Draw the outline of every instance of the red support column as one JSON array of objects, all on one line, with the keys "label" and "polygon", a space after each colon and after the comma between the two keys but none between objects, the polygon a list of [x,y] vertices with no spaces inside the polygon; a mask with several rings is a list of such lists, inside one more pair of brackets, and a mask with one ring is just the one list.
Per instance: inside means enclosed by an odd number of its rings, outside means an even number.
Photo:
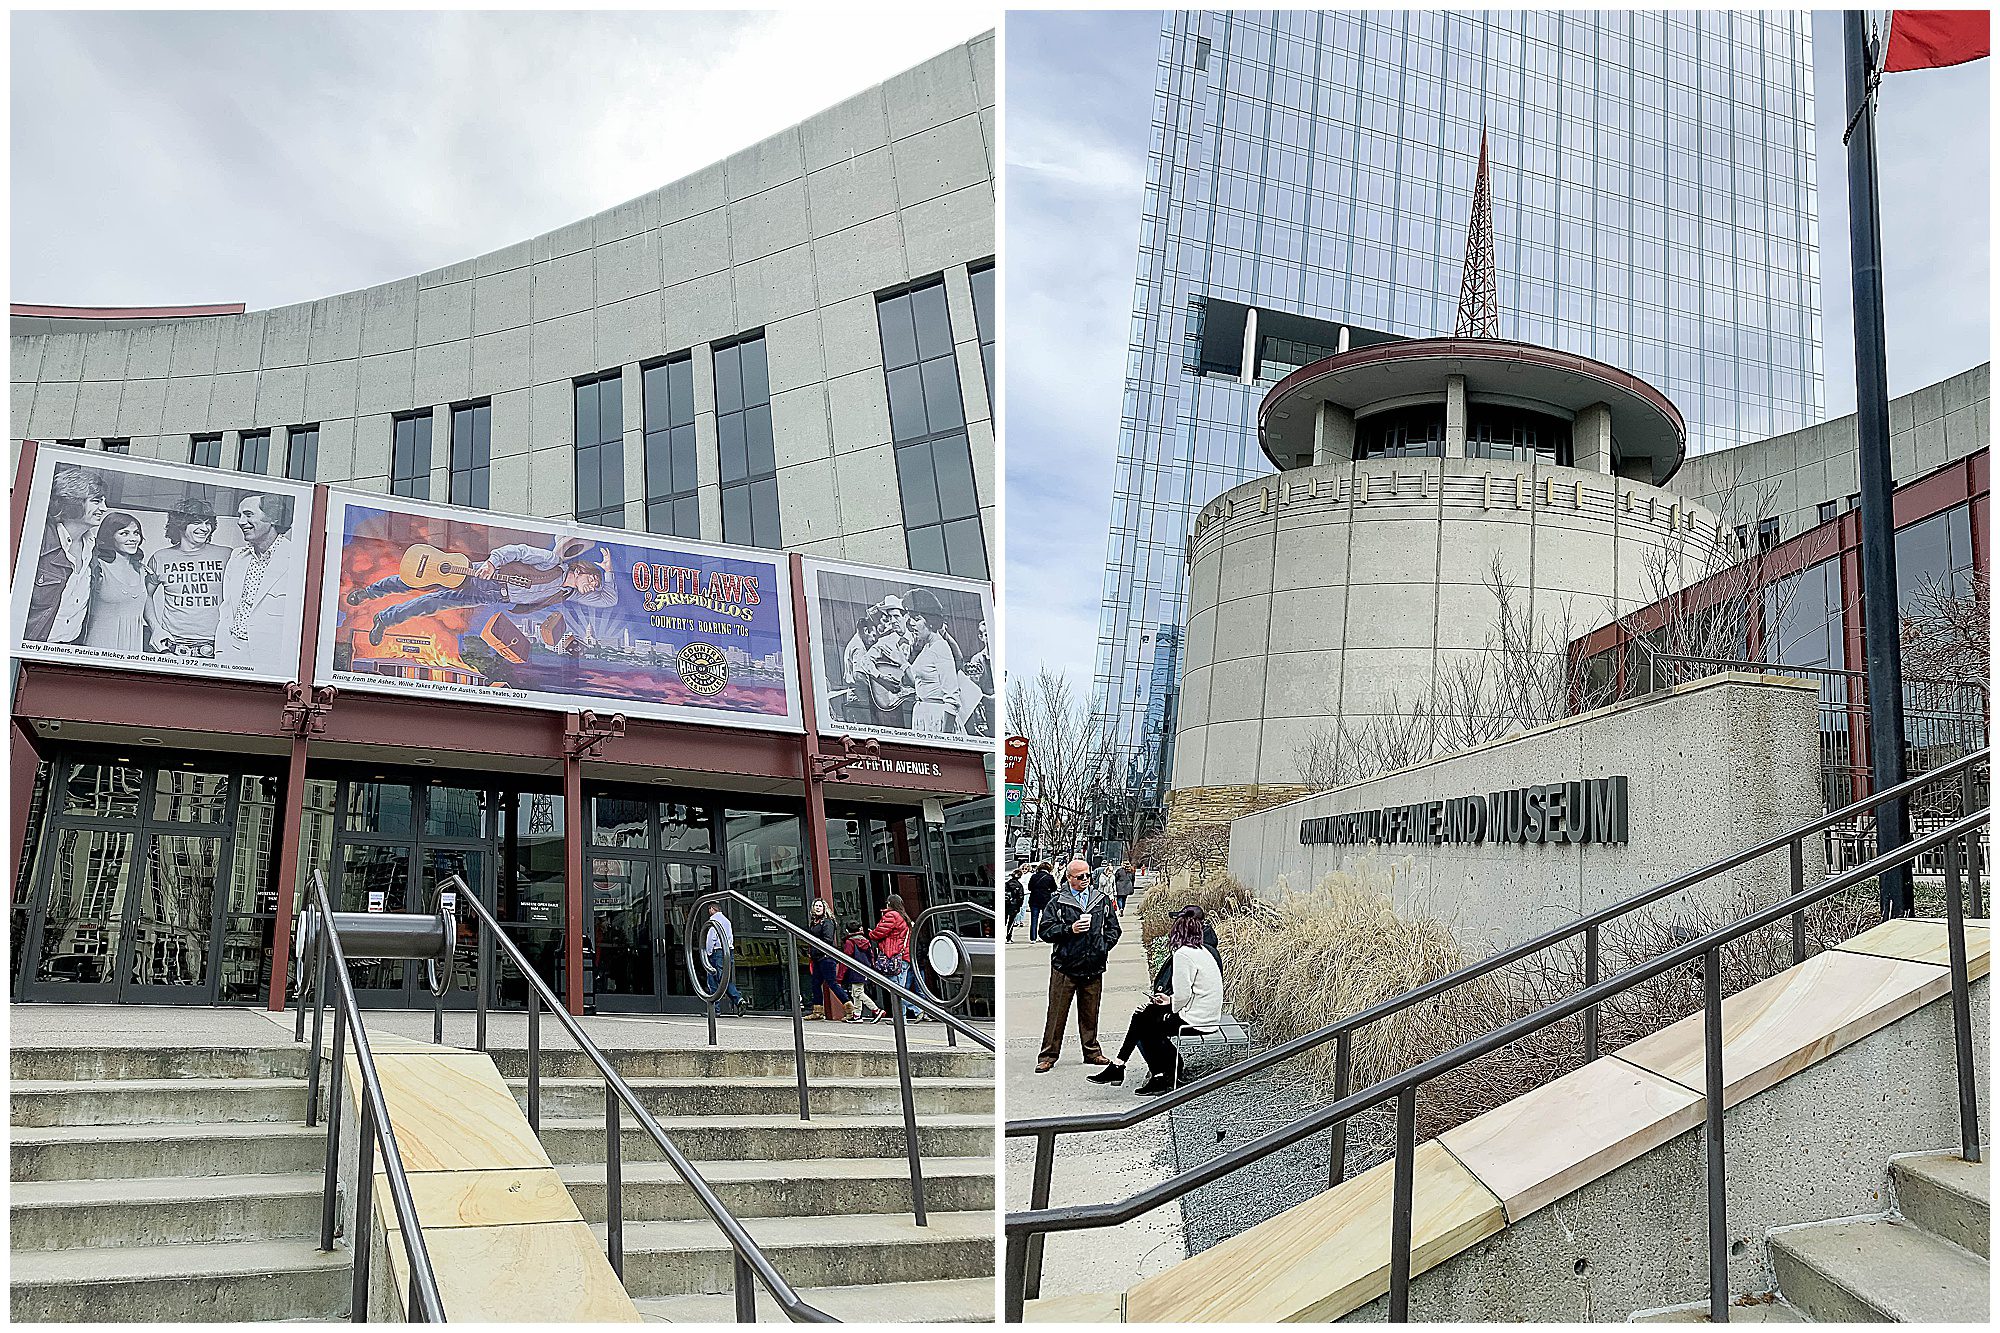
[{"label": "red support column", "polygon": [[815,672],[808,627],[802,556],[795,553],[789,556],[792,591],[794,639],[802,715],[801,766],[805,790],[806,855],[809,859],[810,881],[814,894],[832,906],[830,859],[824,796],[825,785],[815,762],[819,756]]},{"label": "red support column", "polygon": [[[566,875],[565,1003],[571,1014],[581,1015],[583,1011],[583,980],[582,947],[585,928],[585,849],[588,838],[588,816],[583,800],[581,757],[574,743],[565,740],[563,757],[564,843]],[[569,731],[573,733],[580,729],[581,716],[573,713]]]},{"label": "red support column", "polygon": [[29,825],[36,776],[40,759],[33,733],[17,715],[12,721],[10,741],[10,773],[12,785],[11,817],[12,843],[20,860],[16,865],[25,864],[32,852],[28,845],[30,833]]},{"label": "red support column", "polygon": [[[289,976],[290,945],[301,867],[308,746],[303,719],[300,730],[293,735],[279,828],[275,865],[270,868],[278,883],[277,910],[273,934],[273,965],[266,1006],[273,1011],[284,1010]],[[291,540],[304,546],[306,559],[297,681],[309,699],[315,672],[325,549],[323,538],[327,519],[327,487],[314,486],[310,524],[300,525],[295,514]]]}]

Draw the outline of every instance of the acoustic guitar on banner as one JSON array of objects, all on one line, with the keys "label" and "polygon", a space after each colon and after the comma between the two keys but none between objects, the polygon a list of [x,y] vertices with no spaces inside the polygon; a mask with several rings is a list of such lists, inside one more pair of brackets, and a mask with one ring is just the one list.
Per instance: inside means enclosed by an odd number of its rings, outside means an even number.
[{"label": "acoustic guitar on banner", "polygon": [[[593,544],[587,540],[572,537],[557,545],[557,566],[545,570],[515,561],[493,565],[491,578],[515,588],[549,590],[549,597],[515,606],[516,612],[532,612],[566,599],[564,562],[576,559]],[[412,590],[434,587],[456,589],[480,569],[465,553],[445,551],[423,542],[407,547],[400,563],[399,577]]]}]

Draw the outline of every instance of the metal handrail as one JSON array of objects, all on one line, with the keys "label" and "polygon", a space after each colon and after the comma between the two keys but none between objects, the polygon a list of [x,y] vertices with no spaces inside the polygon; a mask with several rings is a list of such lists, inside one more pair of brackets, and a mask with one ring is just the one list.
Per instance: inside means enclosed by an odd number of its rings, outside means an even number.
[{"label": "metal handrail", "polygon": [[[528,983],[528,1118],[539,1137],[540,1067],[540,1013],[545,1006],[596,1067],[606,1084],[607,1256],[614,1271],[623,1279],[622,1160],[618,1103],[627,1107],[729,1242],[734,1252],[735,1309],[738,1322],[755,1322],[755,1289],[746,1279],[754,1273],[793,1322],[840,1322],[801,1299],[689,1160],[677,1149],[639,1098],[464,879],[455,873],[440,884],[440,891],[455,885],[460,891],[459,902],[471,908],[489,938],[497,942]],[[481,948],[478,981],[476,1046],[484,1052],[487,983],[486,952]]]},{"label": "metal handrail", "polygon": [[[799,944],[838,958],[842,966],[880,985],[891,993],[889,1005],[895,1034],[905,1142],[911,1188],[913,1217],[917,1226],[927,1226],[927,1200],[920,1156],[904,1004],[913,1006],[946,1025],[947,1033],[962,1032],[991,1053],[997,1048],[993,1037],[956,1017],[931,998],[900,984],[735,890],[717,890],[700,895],[689,904],[682,934],[690,985],[707,1008],[710,1045],[717,1042],[716,1008],[719,998],[734,982],[734,950],[725,950],[725,970],[709,969],[705,959],[697,966],[694,936],[703,923],[702,913],[709,902],[735,901],[786,933],[788,977],[793,1021],[795,1069],[802,1121],[810,1119],[798,957]],[[704,985],[703,977],[712,977],[712,990]]]},{"label": "metal handrail", "polygon": [[366,1323],[372,1227],[373,1146],[379,1141],[390,1195],[412,1270],[404,1311],[408,1322],[444,1322],[446,1318],[435,1275],[359,1008],[322,873],[314,868],[309,877],[313,909],[319,913],[318,947],[313,988],[314,1026],[308,1125],[316,1110],[326,977],[331,973],[337,988],[327,1119],[327,1147],[319,1249],[333,1251],[345,1033],[351,1026],[356,1060],[363,1088],[353,1219],[354,1230],[350,1321]]},{"label": "metal handrail", "polygon": [[1413,1211],[1415,1095],[1423,1084],[1681,965],[1703,959],[1707,1188],[1711,1321],[1727,1322],[1727,1241],[1722,1149],[1723,1098],[1720,947],[1936,849],[1944,849],[1949,964],[1963,1159],[1980,1161],[1975,1083],[1973,1074],[1964,906],[1958,843],[1974,848],[1991,812],[1983,807],[1950,824],[1823,881],[1819,885],[1675,947],[1610,979],[1586,985],[1583,990],[1312,1112],[1117,1203],[1036,1208],[1006,1216],[1006,1318],[1020,1321],[1030,1285],[1031,1252],[1047,1232],[1091,1229],[1120,1224],[1330,1126],[1341,1126],[1353,1115],[1394,1098],[1397,1102],[1389,1305],[1390,1320],[1407,1321]]}]

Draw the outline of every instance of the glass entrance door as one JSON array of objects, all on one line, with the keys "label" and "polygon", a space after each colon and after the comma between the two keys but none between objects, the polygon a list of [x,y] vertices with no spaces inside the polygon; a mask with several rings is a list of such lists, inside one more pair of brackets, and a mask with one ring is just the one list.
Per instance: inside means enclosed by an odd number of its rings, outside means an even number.
[{"label": "glass entrance door", "polygon": [[241,831],[239,792],[269,781],[255,776],[197,768],[195,763],[139,765],[122,757],[58,759],[51,764],[51,792],[28,930],[20,994],[28,1000],[205,1004],[217,1002],[225,902],[234,897],[257,903],[266,888],[268,852]]}]

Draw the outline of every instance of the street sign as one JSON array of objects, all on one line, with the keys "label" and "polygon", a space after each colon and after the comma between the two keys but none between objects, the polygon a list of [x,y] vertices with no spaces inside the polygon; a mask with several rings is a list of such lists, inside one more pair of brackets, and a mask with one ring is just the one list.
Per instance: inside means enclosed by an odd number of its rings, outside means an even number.
[{"label": "street sign", "polygon": [[1004,781],[1011,786],[1024,783],[1029,742],[1025,736],[1012,735],[1005,739],[1005,758]]},{"label": "street sign", "polygon": [[1022,810],[1022,802],[1023,790],[1022,784],[1010,781],[1005,787],[1005,813],[1007,818],[1012,819],[1020,817]]}]

